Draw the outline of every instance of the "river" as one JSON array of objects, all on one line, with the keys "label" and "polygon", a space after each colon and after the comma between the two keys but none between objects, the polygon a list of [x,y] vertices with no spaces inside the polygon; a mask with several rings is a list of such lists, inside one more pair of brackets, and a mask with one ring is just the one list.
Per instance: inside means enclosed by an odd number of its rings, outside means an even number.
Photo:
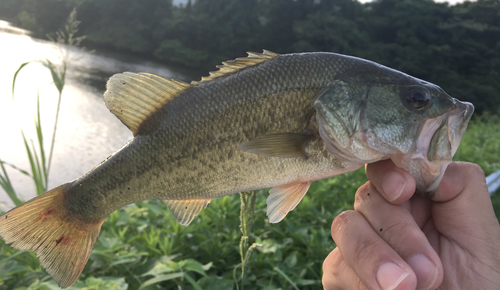
[{"label": "river", "polygon": [[[129,55],[110,52],[96,51],[89,53],[76,48],[67,48],[70,54],[70,63],[63,92],[52,163],[49,178],[49,188],[76,179],[90,170],[132,138],[131,132],[106,108],[102,97],[107,79],[114,74],[125,71],[153,73],[164,77],[187,81],[194,79],[198,80],[200,75],[195,72],[161,65]],[[47,154],[53,129],[58,93],[52,81],[49,70],[36,62],[31,63],[23,68],[17,77],[14,100],[12,100],[12,80],[15,72],[22,63],[35,60],[49,59],[53,62],[60,63],[60,51],[53,43],[43,40],[31,38],[26,31],[10,26],[5,20],[0,22],[0,159],[28,171],[30,167],[21,135],[21,129],[28,139],[33,139],[36,145],[35,123],[37,91],[39,95],[42,128]],[[25,201],[36,195],[35,186],[30,178],[7,166],[8,173],[15,189]],[[3,189],[0,187],[0,208],[5,209],[11,208],[13,204]]]}]

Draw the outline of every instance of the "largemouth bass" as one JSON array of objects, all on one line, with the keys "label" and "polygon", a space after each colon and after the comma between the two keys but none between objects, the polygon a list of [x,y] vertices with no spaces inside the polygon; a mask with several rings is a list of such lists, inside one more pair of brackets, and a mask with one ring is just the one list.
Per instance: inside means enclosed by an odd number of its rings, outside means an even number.
[{"label": "largemouth bass", "polygon": [[355,170],[365,164],[389,158],[409,172],[417,181],[417,192],[425,196],[432,196],[460,142],[473,112],[473,105],[450,97],[438,86],[367,60],[331,53],[276,54],[266,51],[223,63],[216,72],[198,82],[189,84],[146,73],[125,73],[111,76],[104,97],[106,105],[134,134],[134,139],[81,178],[53,189],[0,216],[0,236],[15,248],[34,251],[49,274],[64,288],[74,283],[86,264],[105,218],[112,212],[130,203],[154,198],[163,200],[180,223],[186,226],[214,198],[245,191],[272,187],[267,201],[269,222],[277,223],[299,203],[313,181]]}]

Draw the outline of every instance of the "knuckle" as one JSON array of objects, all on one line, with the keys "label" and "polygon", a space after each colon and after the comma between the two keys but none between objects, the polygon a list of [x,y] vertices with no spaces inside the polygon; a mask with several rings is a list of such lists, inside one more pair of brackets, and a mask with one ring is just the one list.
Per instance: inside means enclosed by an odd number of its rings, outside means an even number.
[{"label": "knuckle", "polygon": [[409,230],[408,224],[406,222],[398,221],[395,222],[393,221],[385,227],[381,227],[379,231],[381,237],[385,240],[389,242],[390,242],[390,239],[398,238],[401,236],[406,235],[408,230]]},{"label": "knuckle", "polygon": [[373,189],[373,187],[369,181],[357,189],[355,196],[355,207],[370,201],[370,193]]},{"label": "knuckle", "polygon": [[357,283],[357,287],[354,289],[362,290],[366,290],[368,289],[362,281],[361,279],[357,278],[356,283]]},{"label": "knuckle", "polygon": [[338,248],[336,248],[331,252],[325,260],[323,264],[323,269],[322,282],[324,289],[333,290],[337,290],[358,289],[363,290],[367,289],[356,274],[343,257]]},{"label": "knuckle", "polygon": [[380,227],[381,231],[379,231],[380,236],[387,244],[392,245],[407,245],[404,247],[398,247],[401,255],[412,254],[410,253],[422,247],[426,244],[426,238],[424,234],[421,229],[417,226],[407,222],[402,221],[400,222],[395,222],[389,225],[385,228],[381,228]]},{"label": "knuckle", "polygon": [[332,223],[331,229],[332,235],[342,232],[348,224],[356,212],[352,210],[348,210],[342,212],[336,216]]},{"label": "knuckle", "polygon": [[479,165],[472,163],[466,163],[468,168],[468,170],[467,170],[469,175],[472,175],[480,178],[484,178],[485,176],[485,174],[481,167]]},{"label": "knuckle", "polygon": [[339,251],[337,247],[331,252],[325,260],[323,264],[323,268],[322,283],[325,289],[331,290],[336,289],[345,289],[341,285],[345,279],[345,275],[343,274],[348,266]]},{"label": "knuckle", "polygon": [[355,249],[352,253],[353,253],[353,260],[358,262],[359,265],[365,264],[361,261],[370,261],[373,257],[373,253],[376,253],[378,249],[379,241],[377,238],[369,236],[368,238],[368,236],[363,239],[359,241],[356,242],[356,245],[354,245]]},{"label": "knuckle", "polygon": [[339,268],[342,266],[343,260],[343,259],[338,249],[339,248],[336,248],[330,253],[324,261],[323,263],[323,267],[322,268],[324,273],[328,273],[326,272],[333,273],[338,272]]}]

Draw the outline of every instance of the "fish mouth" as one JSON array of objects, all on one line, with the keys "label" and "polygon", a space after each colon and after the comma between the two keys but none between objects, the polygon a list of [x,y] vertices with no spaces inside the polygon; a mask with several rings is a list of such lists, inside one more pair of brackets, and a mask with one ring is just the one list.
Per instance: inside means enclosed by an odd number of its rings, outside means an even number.
[{"label": "fish mouth", "polygon": [[432,197],[439,186],[447,167],[451,161],[458,148],[474,110],[474,106],[471,103],[463,102],[453,99],[454,105],[448,112],[438,117],[426,120],[421,128],[419,136],[417,140],[417,149],[414,154],[397,158],[392,158],[396,165],[405,169],[415,178],[416,184],[416,192],[425,197]]}]

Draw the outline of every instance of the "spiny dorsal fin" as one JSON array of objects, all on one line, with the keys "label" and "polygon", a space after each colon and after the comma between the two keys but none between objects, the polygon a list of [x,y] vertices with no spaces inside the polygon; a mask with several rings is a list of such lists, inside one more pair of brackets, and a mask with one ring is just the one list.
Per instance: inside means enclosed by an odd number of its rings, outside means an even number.
[{"label": "spiny dorsal fin", "polygon": [[136,135],[139,127],[149,116],[165,104],[192,86],[186,83],[174,80],[169,80],[153,74],[145,73],[138,73],[124,72],[126,73],[116,74],[109,79],[106,86],[107,90],[104,94],[104,100],[109,110],[116,116]]},{"label": "spiny dorsal fin", "polygon": [[168,207],[178,222],[182,225],[187,225],[198,215],[201,210],[207,206],[211,199],[200,199],[178,200],[166,200],[165,198],[164,202]]},{"label": "spiny dorsal fin", "polygon": [[210,72],[208,77],[202,77],[200,81],[192,81],[190,85],[198,85],[210,82],[220,77],[224,77],[238,72],[243,69],[257,65],[279,56],[279,54],[275,53],[265,50],[264,49],[262,53],[247,52],[248,56],[234,60],[230,60],[225,62],[221,65],[215,66],[220,69],[218,71]]}]

